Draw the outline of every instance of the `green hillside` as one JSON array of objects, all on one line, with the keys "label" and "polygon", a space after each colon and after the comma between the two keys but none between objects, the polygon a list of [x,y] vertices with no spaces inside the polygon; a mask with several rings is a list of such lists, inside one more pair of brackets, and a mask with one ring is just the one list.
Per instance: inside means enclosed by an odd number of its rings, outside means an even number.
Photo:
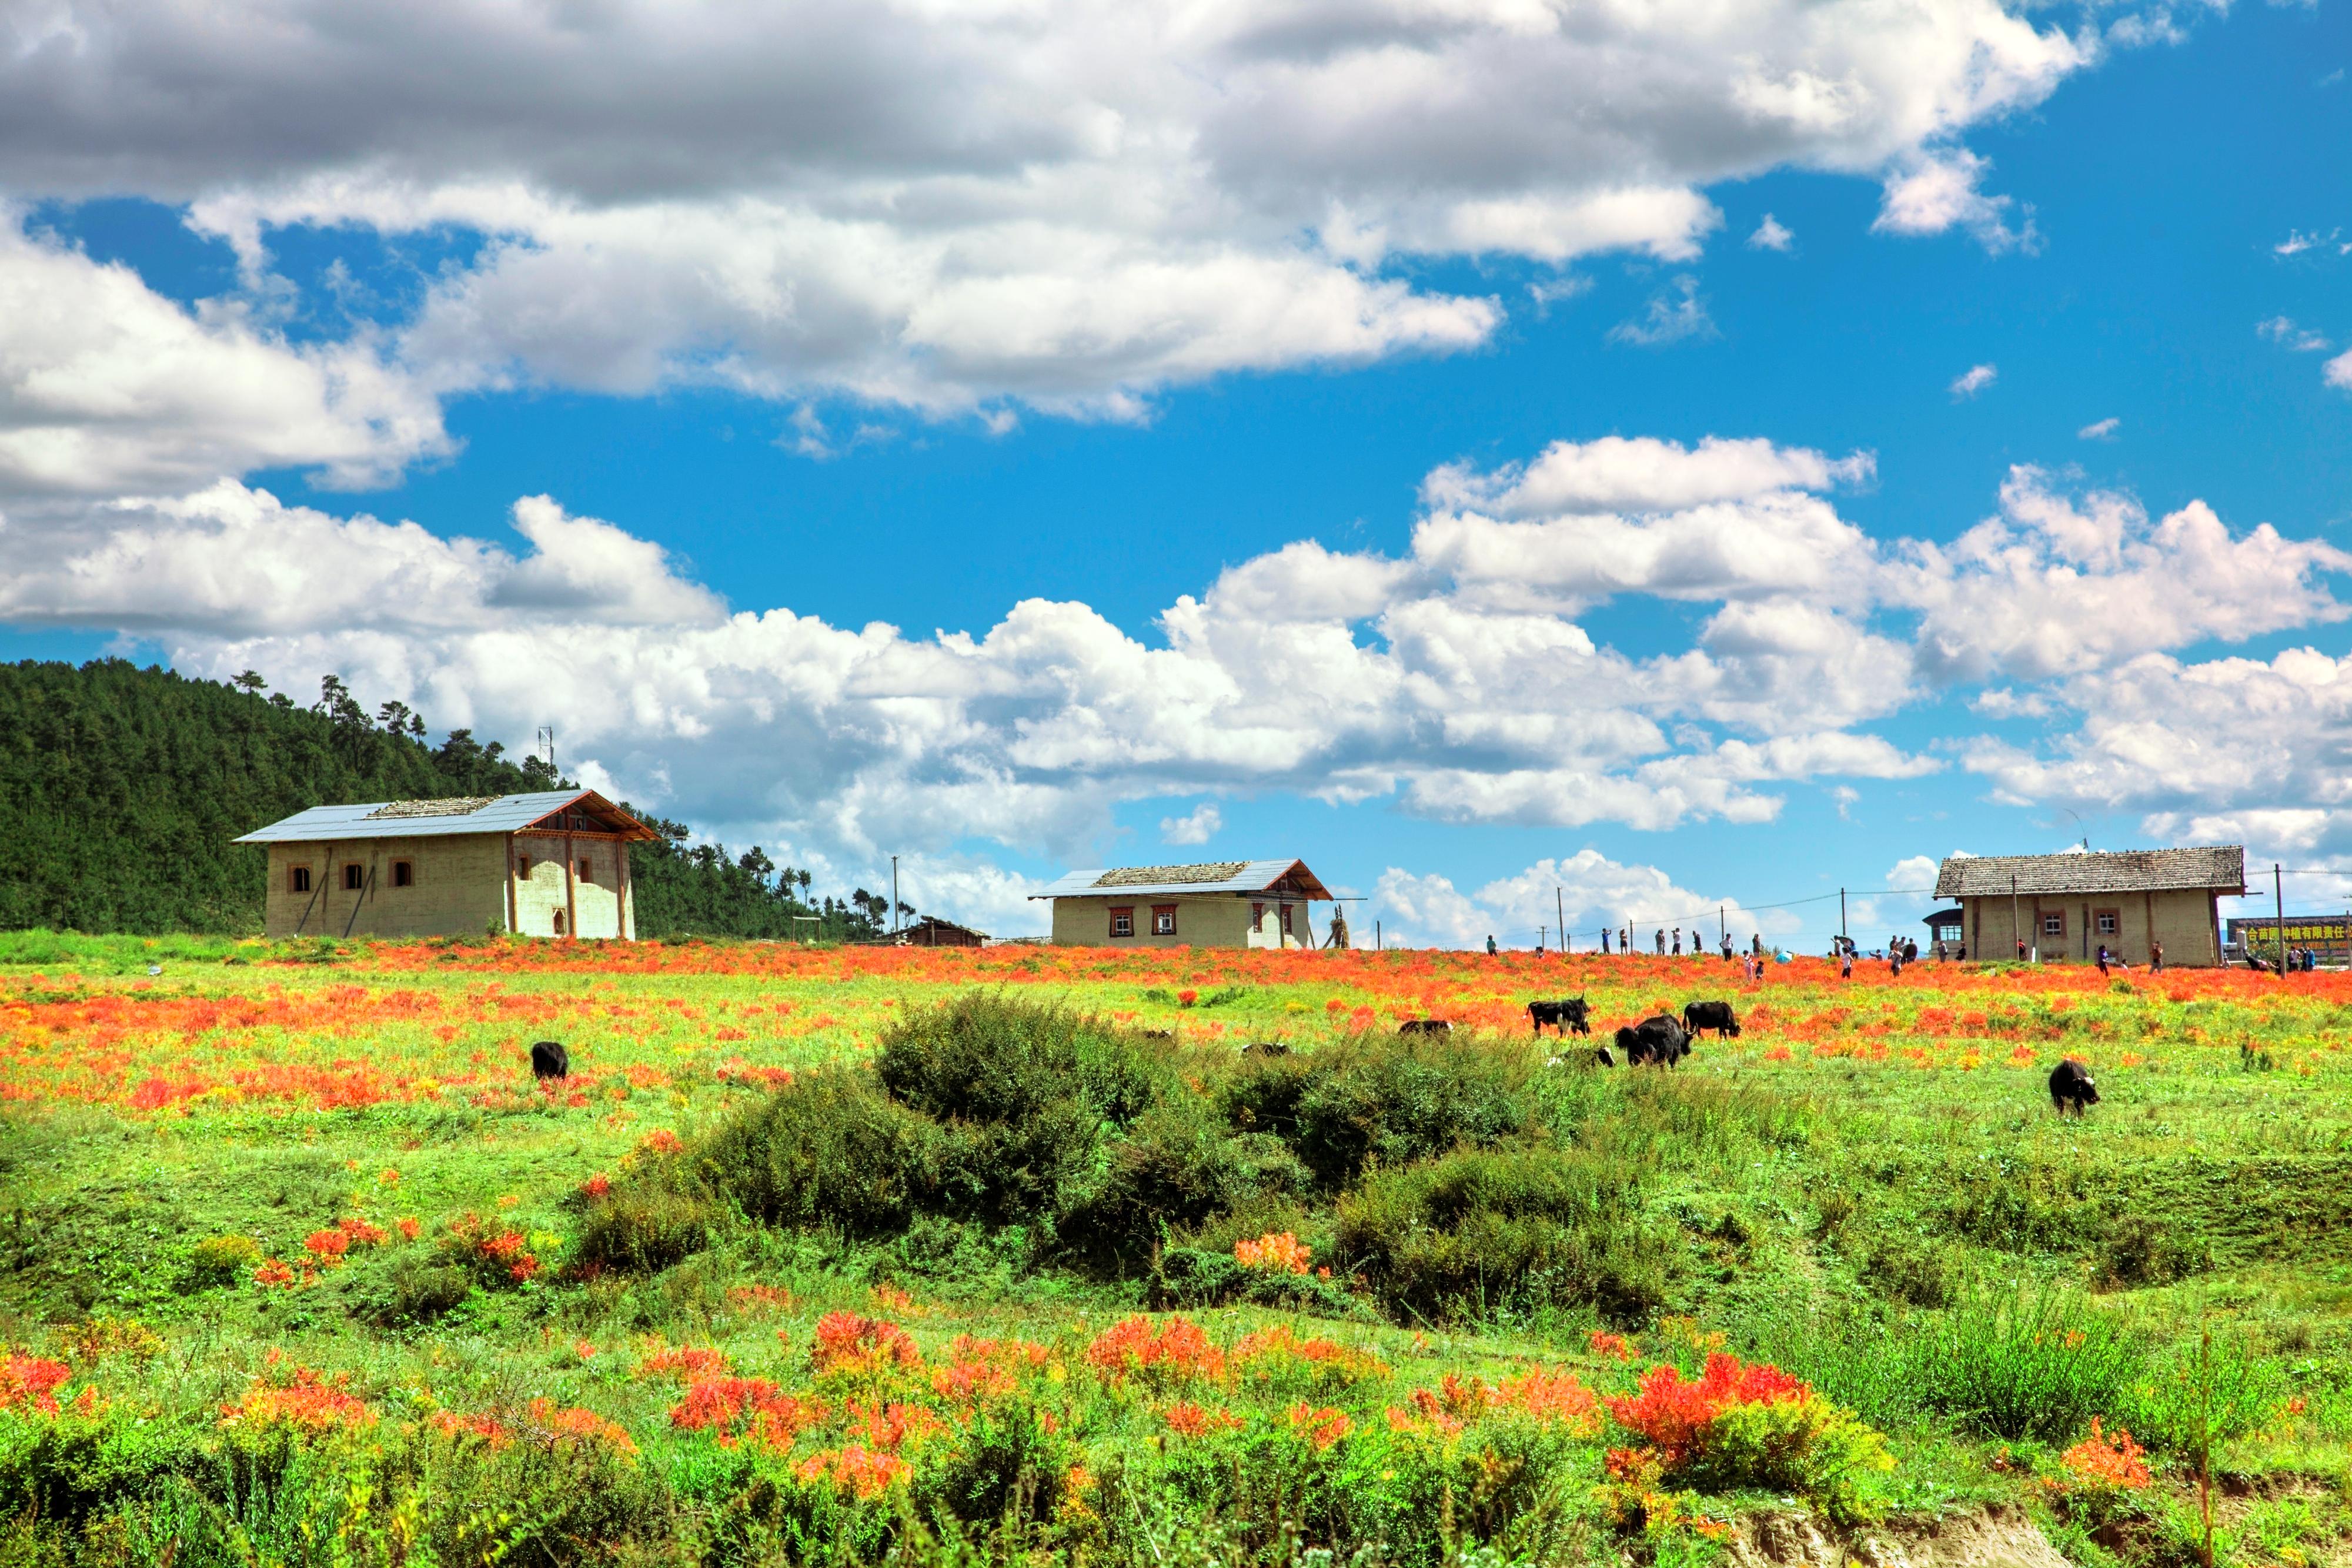
[{"label": "green hillside", "polygon": [[[313,805],[420,797],[496,794],[557,788],[562,781],[541,758],[513,758],[460,728],[430,746],[423,716],[393,701],[370,713],[335,675],[323,679],[320,702],[306,708],[281,693],[264,696],[258,676],[215,684],[115,658],[81,665],[37,662],[0,664],[0,928],[42,927],[95,933],[258,932],[262,919],[265,860],[259,849],[232,843],[236,836]],[[686,827],[638,813],[666,837],[632,849],[640,932],[775,937],[812,934],[794,915],[818,915],[822,935],[835,940],[871,935],[887,903],[863,893],[804,903],[809,880],[755,849],[732,859],[720,844],[688,845]]]}]

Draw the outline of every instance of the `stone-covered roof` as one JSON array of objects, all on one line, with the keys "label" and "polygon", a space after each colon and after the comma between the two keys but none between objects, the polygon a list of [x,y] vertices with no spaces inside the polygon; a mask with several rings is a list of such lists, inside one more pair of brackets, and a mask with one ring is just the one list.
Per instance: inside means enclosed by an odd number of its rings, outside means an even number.
[{"label": "stone-covered roof", "polygon": [[522,831],[575,806],[607,823],[606,830],[630,840],[649,840],[658,836],[591,789],[575,789],[483,798],[455,798],[411,801],[359,803],[314,807],[235,840],[238,843],[296,841],[352,842],[388,838],[503,833]]},{"label": "stone-covered roof", "polygon": [[1956,856],[1940,862],[1936,895],[1953,898],[2006,896],[2014,889],[2021,895],[2126,893],[2195,890],[2242,894],[2244,888],[2244,849],[2241,845],[2113,852],[2083,852],[2028,856]]},{"label": "stone-covered roof", "polygon": [[1168,866],[1082,870],[1067,873],[1029,897],[1041,898],[1134,896],[1150,894],[1247,894],[1262,892],[1286,878],[1292,879],[1301,898],[1329,900],[1332,895],[1301,861],[1293,858]]}]

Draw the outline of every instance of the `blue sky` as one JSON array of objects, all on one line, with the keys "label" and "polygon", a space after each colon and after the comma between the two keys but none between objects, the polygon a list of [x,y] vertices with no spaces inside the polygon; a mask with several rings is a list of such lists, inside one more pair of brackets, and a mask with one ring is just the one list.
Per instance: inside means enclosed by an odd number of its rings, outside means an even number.
[{"label": "blue sky", "polygon": [[[2352,550],[2352,25],[2331,5],[2020,9],[1946,0],[1904,22],[1858,4],[1612,19],[1622,93],[1597,87],[1578,6],[1237,7],[1185,34],[1106,5],[1041,34],[991,12],[872,7],[846,32],[791,7],[742,26],[621,5],[569,45],[412,6],[359,43],[322,6],[231,5],[216,37],[164,6],[140,26],[79,10],[0,69],[0,653],[78,658],[121,647],[210,676],[251,666],[306,699],[323,672],[520,744],[551,722],[591,780],[848,887],[902,854],[919,903],[1009,932],[1043,925],[1022,894],[1065,865],[1298,852],[1409,941],[1532,943],[1558,901],[1577,931],[1734,904],[1780,940],[1815,948],[1837,918],[1833,890],[1915,884],[1926,856],[2229,840],[2298,867],[2347,863],[2342,758],[2352,723],[2342,578]],[[1916,922],[1927,901],[1879,897],[1852,912],[1865,935]],[[2346,880],[2306,876],[2289,901],[2326,908]],[[519,64],[545,68],[536,97],[506,90]]]}]

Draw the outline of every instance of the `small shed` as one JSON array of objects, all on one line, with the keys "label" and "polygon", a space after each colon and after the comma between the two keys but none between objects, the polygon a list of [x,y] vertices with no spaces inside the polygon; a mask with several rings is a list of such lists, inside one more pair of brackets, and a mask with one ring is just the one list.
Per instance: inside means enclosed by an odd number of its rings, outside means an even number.
[{"label": "small shed", "polygon": [[987,934],[936,916],[925,916],[904,929],[901,936],[907,945],[927,946],[961,946],[978,947],[986,945]]},{"label": "small shed", "polygon": [[1317,946],[1309,917],[1312,900],[1331,901],[1334,896],[1299,859],[1265,860],[1072,871],[1033,896],[1053,902],[1053,942],[1063,945],[1298,948]]},{"label": "small shed", "polygon": [[264,930],[272,938],[303,935],[390,937],[471,935],[492,931],[563,938],[635,938],[627,844],[658,836],[592,789],[574,789],[480,798],[456,798],[313,807],[234,841],[267,846],[268,861]]},{"label": "small shed", "polygon": [[1933,912],[1925,917],[1923,923],[1928,927],[1930,942],[1942,942],[1949,946],[1964,945],[1965,912],[1963,908],[1955,907]]},{"label": "small shed", "polygon": [[1951,857],[1941,862],[1936,893],[1959,901],[1968,948],[1973,957],[2009,956],[2021,949],[2042,958],[2091,958],[2102,946],[2129,964],[2147,963],[2153,944],[2161,943],[2168,965],[2210,967],[2223,962],[2218,898],[2245,894],[2243,846],[2231,845],[2117,852],[2076,852],[2029,856]]}]

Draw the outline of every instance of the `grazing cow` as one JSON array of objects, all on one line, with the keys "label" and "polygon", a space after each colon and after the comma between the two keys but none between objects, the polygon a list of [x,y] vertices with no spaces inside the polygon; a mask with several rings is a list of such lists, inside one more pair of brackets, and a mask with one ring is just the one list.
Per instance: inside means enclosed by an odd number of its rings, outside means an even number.
[{"label": "grazing cow", "polygon": [[1678,1021],[1663,1013],[1643,1020],[1636,1026],[1620,1028],[1615,1033],[1615,1043],[1625,1055],[1630,1065],[1657,1064],[1672,1067],[1690,1052],[1690,1036]]},{"label": "grazing cow", "polygon": [[1563,1036],[1571,1030],[1580,1035],[1590,1035],[1590,1027],[1587,1003],[1583,996],[1578,998],[1547,1001],[1541,1000],[1531,1001],[1527,1005],[1536,1035],[1539,1037],[1541,1030],[1549,1022]]},{"label": "grazing cow", "polygon": [[1429,1035],[1450,1034],[1452,1028],[1449,1020],[1439,1019],[1409,1019],[1402,1024],[1398,1031],[1400,1035]]},{"label": "grazing cow", "polygon": [[1241,1048],[1240,1055],[1265,1058],[1282,1057],[1290,1054],[1291,1048],[1286,1043],[1271,1041],[1249,1043]]},{"label": "grazing cow", "polygon": [[1683,1017],[1685,1029],[1694,1035],[1715,1030],[1720,1038],[1733,1038],[1741,1035],[1741,1027],[1730,1004],[1723,1001],[1696,1001],[1685,1005]]},{"label": "grazing cow", "polygon": [[1596,1063],[1601,1067],[1613,1067],[1616,1060],[1607,1045],[1596,1048],[1594,1055]]},{"label": "grazing cow", "polygon": [[539,1041],[530,1046],[531,1065],[536,1079],[566,1078],[569,1074],[568,1054],[564,1046],[554,1041]]},{"label": "grazing cow", "polygon": [[2070,1113],[2080,1117],[2087,1106],[2098,1103],[2100,1099],[2095,1082],[2084,1064],[2074,1058],[2063,1060],[2049,1076],[2049,1090],[2054,1109],[2063,1114]]}]

